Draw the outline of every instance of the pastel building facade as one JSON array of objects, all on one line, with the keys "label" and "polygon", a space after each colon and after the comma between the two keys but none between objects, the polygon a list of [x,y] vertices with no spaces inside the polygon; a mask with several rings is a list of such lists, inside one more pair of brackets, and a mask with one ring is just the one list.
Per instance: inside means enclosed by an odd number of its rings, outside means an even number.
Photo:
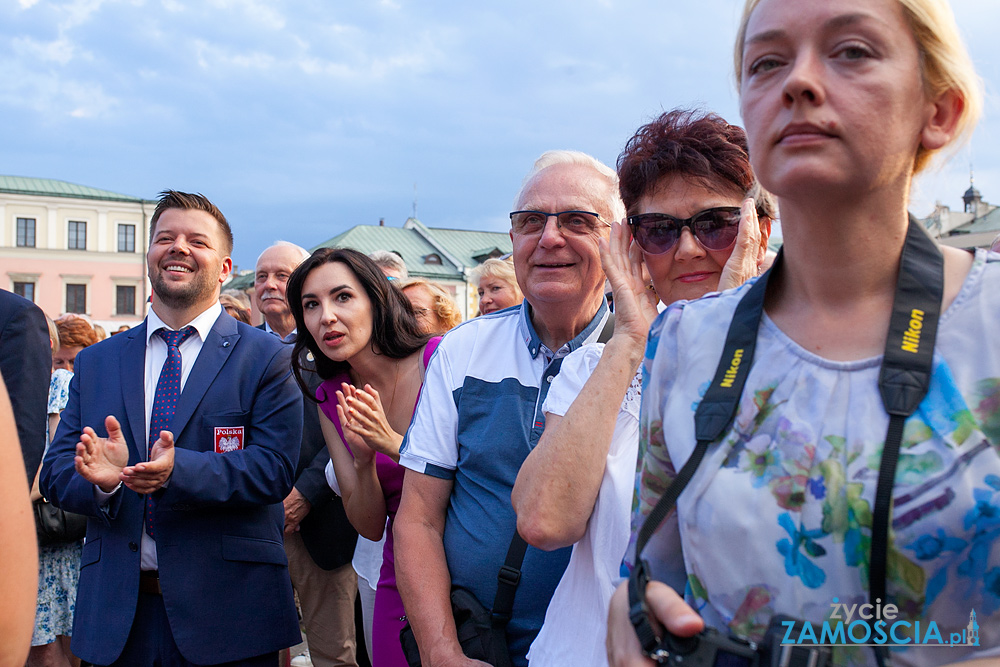
[{"label": "pastel building facade", "polygon": [[150,288],[146,275],[145,252],[148,245],[148,225],[156,202],[108,191],[50,179],[0,176],[0,287],[30,299],[53,319],[67,312],[83,314],[112,333],[122,325],[133,326],[143,319]]}]

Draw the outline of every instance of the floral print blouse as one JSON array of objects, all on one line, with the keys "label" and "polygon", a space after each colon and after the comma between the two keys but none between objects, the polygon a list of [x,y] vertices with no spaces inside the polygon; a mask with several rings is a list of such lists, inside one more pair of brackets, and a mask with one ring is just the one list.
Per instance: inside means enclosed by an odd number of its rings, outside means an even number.
[{"label": "floral print blouse", "polygon": [[[788,614],[819,625],[836,613],[834,603],[867,603],[872,514],[879,466],[888,422],[877,387],[881,357],[837,363],[812,354],[784,335],[765,315],[760,326],[756,354],[733,425],[721,441],[712,445],[672,514],[643,551],[655,577],[679,589],[710,626],[759,640],[774,614]],[[1000,255],[979,251],[957,298],[941,316],[930,391],[906,425],[896,475],[888,562],[887,593],[899,610],[898,620],[923,621],[922,638],[933,620],[945,639],[967,627],[974,609],[979,627],[980,646],[938,647],[912,645],[892,649],[895,665],[936,665],[978,655],[1000,654],[1000,387]],[[633,506],[633,544],[639,526],[694,448],[694,413],[715,372],[734,308],[749,286],[670,307],[652,325],[644,363],[637,490]],[[835,664],[874,664],[872,649],[850,646],[833,649]]]}]

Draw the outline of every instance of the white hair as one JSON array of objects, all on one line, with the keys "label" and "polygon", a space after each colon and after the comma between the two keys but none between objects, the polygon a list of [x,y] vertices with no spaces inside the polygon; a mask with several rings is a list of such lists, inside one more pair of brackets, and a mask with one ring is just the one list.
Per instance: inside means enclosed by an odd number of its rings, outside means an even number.
[{"label": "white hair", "polygon": [[591,168],[607,181],[608,189],[607,212],[610,216],[610,221],[619,221],[625,217],[626,213],[619,192],[619,181],[617,173],[599,160],[581,151],[565,150],[549,150],[538,157],[529,172],[523,180],[520,188],[514,200],[514,209],[518,208],[522,197],[528,186],[541,171],[556,165],[579,165]]},{"label": "white hair", "polygon": [[255,268],[264,254],[265,253],[272,248],[279,247],[287,247],[295,249],[300,255],[299,263],[300,263],[309,257],[311,253],[304,248],[296,244],[289,242],[280,240],[263,250],[258,257],[255,263]]},{"label": "white hair", "polygon": [[386,268],[399,272],[401,280],[406,280],[408,277],[408,271],[404,261],[397,253],[390,251],[380,249],[369,253],[368,256],[375,264],[381,268]]}]

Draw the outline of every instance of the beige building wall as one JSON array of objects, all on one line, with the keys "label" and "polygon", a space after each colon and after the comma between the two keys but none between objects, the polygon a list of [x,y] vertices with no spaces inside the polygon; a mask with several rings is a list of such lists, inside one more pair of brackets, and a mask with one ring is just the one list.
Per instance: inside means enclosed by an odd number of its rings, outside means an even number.
[{"label": "beige building wall", "polygon": [[[33,283],[36,303],[52,318],[67,312],[67,285],[85,285],[86,315],[110,332],[124,324],[132,326],[140,322],[145,314],[145,302],[150,292],[145,269],[148,225],[153,206],[143,203],[80,199],[60,196],[11,194],[0,192],[0,287],[14,292],[15,283]],[[18,247],[17,242],[17,218],[33,219],[35,223],[35,247]],[[135,288],[134,313],[117,312],[117,290],[118,286]],[[70,222],[86,223],[86,249],[69,249]],[[133,242],[130,250],[120,250],[118,242],[119,228],[123,225],[131,226]]]}]

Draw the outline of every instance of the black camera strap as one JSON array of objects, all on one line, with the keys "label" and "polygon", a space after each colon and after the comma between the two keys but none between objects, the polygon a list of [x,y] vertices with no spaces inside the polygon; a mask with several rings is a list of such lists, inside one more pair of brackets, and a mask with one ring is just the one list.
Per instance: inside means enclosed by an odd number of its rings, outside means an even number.
[{"label": "black camera strap", "polygon": [[[892,489],[905,420],[916,410],[929,388],[934,348],[943,294],[944,270],[943,255],[921,225],[911,217],[903,249],[886,346],[879,379],[879,390],[890,420],[880,465],[873,515],[869,578],[869,598],[886,601],[887,552],[892,503]],[[644,651],[653,658],[664,657],[655,654],[660,640],[651,622],[645,592],[649,577],[649,566],[640,556],[648,541],[674,507],[681,493],[690,481],[710,445],[725,434],[735,416],[742,391],[751,367],[769,278],[781,268],[783,254],[780,250],[773,266],[750,287],[735,310],[715,377],[697,409],[695,417],[696,448],[644,521],[637,536],[636,565],[629,579],[630,618]],[[882,665],[885,654],[883,648],[875,654]]]}]

